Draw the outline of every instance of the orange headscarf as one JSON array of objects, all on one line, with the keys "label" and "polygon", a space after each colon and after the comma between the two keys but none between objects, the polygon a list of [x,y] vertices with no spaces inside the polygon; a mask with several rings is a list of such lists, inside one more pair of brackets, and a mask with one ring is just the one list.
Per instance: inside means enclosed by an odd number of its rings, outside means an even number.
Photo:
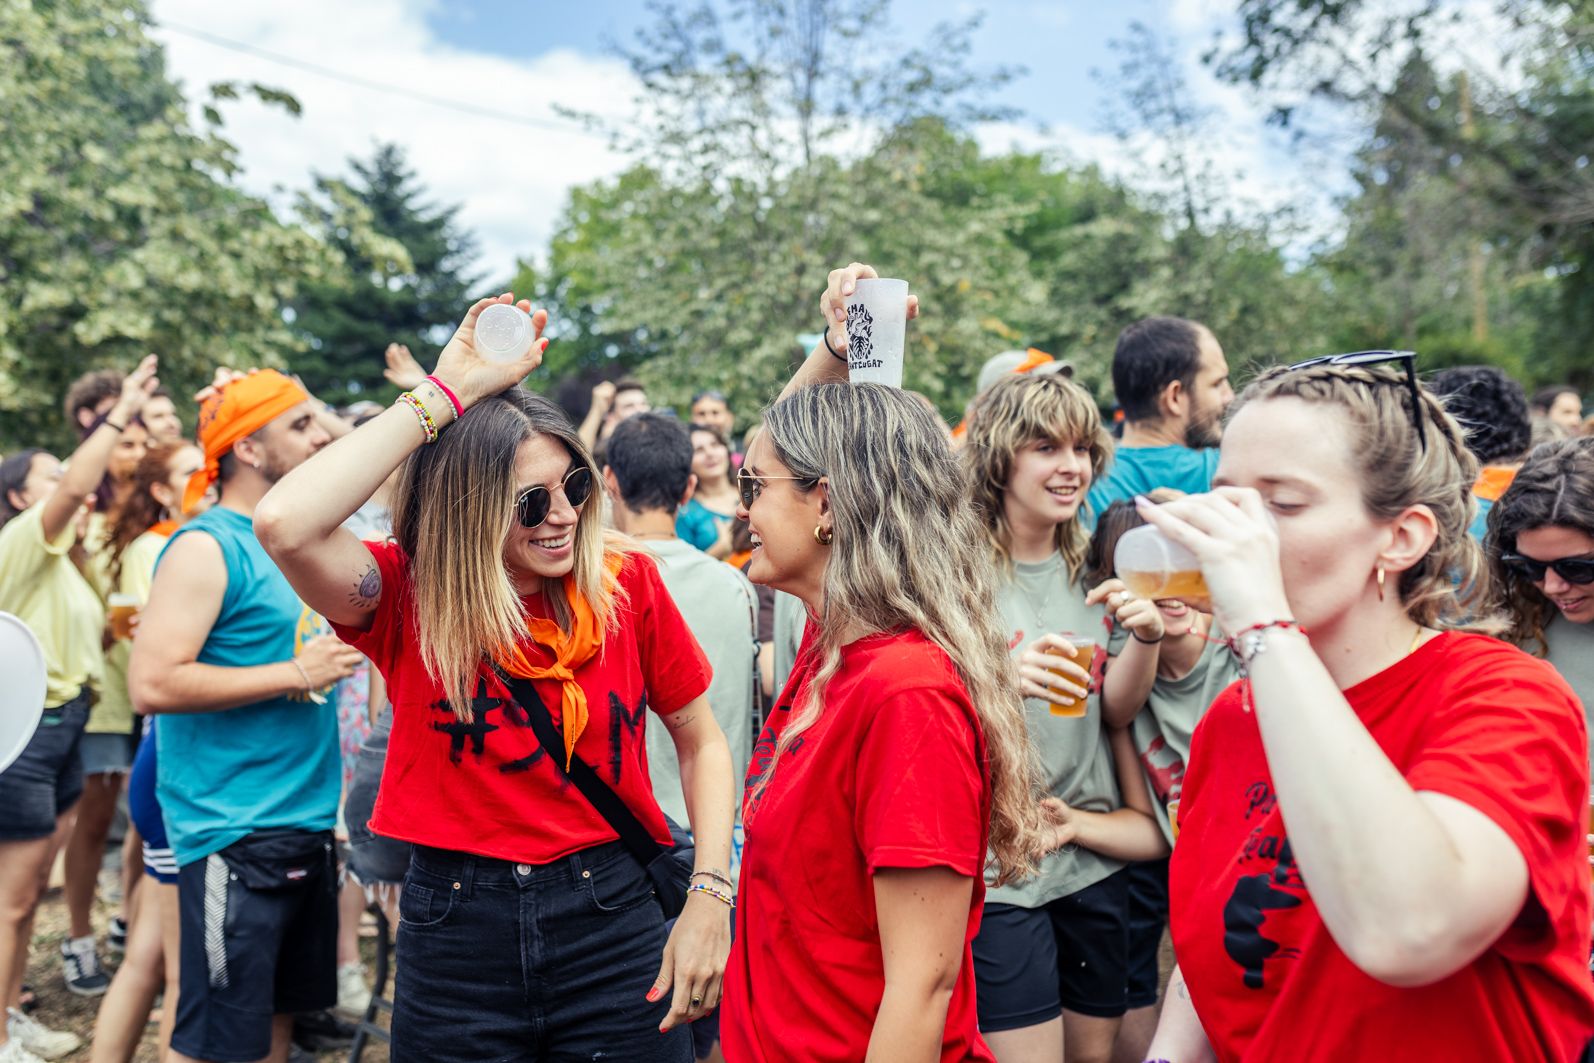
[{"label": "orange headscarf", "polygon": [[1483,466],[1471,491],[1476,497],[1493,502],[1498,500],[1510,486],[1517,472],[1515,467]]},{"label": "orange headscarf", "polygon": [[[527,617],[528,631],[533,641],[549,649],[555,657],[551,665],[541,666],[531,663],[519,646],[513,646],[496,663],[510,675],[531,680],[550,678],[561,683],[561,726],[568,770],[576,743],[588,723],[589,709],[585,692],[575,678],[574,671],[587,662],[602,647],[604,632],[591,605],[580,593],[572,577],[567,576],[562,584],[572,613],[571,631],[566,634],[553,619]],[[605,559],[609,579],[615,578],[624,559],[622,554],[612,553]]]},{"label": "orange headscarf", "polygon": [[183,512],[188,512],[202,499],[206,491],[219,477],[219,459],[231,450],[234,444],[294,407],[309,400],[309,396],[299,384],[275,370],[267,369],[250,373],[224,385],[203,402],[199,413],[198,440],[205,454],[205,465],[189,479],[182,502]]}]

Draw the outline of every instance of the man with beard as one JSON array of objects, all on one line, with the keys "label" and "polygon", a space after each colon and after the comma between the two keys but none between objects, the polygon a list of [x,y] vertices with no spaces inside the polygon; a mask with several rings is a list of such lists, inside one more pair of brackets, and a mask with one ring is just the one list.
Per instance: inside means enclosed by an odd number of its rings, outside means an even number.
[{"label": "man with beard", "polygon": [[1157,488],[1171,488],[1190,494],[1208,492],[1217,464],[1223,414],[1234,397],[1224,353],[1213,333],[1200,323],[1177,317],[1155,316],[1131,324],[1118,338],[1112,366],[1114,390],[1125,419],[1123,433],[1108,473],[1088,492],[1090,513],[1099,515],[1112,501],[1148,494]]},{"label": "man with beard", "polygon": [[200,408],[199,438],[207,463],[189,482],[183,504],[186,512],[219,480],[220,502],[174,532],[159,561],[129,663],[129,689],[138,712],[160,714],[157,793],[179,872],[180,994],[171,1055],[178,1060],[285,1060],[293,1013],[329,1008],[336,1002],[335,955],[337,882],[332,836],[340,785],[337,713],[322,692],[352,672],[361,655],[331,634],[320,617],[306,609],[257,541],[251,524],[255,507],[272,484],[346,429],[324,412],[297,383],[270,369],[244,376],[223,373]]}]

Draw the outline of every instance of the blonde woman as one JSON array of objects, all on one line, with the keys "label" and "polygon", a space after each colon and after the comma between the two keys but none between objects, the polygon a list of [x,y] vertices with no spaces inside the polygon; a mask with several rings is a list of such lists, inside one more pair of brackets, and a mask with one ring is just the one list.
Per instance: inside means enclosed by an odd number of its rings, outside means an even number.
[{"label": "blonde woman", "polygon": [[[475,303],[441,354],[435,373],[383,413],[284,477],[255,512],[256,532],[300,594],[383,672],[395,713],[372,829],[415,845],[401,898],[392,1048],[394,1060],[601,1058],[635,1063],[690,1060],[692,1039],[681,1025],[715,1008],[729,942],[728,872],[733,794],[729,749],[705,701],[709,669],[647,555],[606,541],[593,461],[563,413],[515,384],[540,364],[545,339],[516,363],[489,363],[472,347],[477,316],[505,296]],[[659,712],[674,739],[696,846],[696,870],[684,909],[669,936],[647,872],[582,793],[564,781],[578,759],[593,769],[660,846],[672,838],[649,788],[642,713]],[[393,510],[394,542],[362,543],[340,525],[402,465]],[[546,748],[536,737],[531,714],[548,713],[564,748]],[[510,693],[531,685],[530,706]]]},{"label": "blonde woman", "polygon": [[[984,519],[980,540],[1000,571],[996,597],[1007,641],[1017,661],[1029,735],[1039,752],[1047,798],[1076,813],[1108,813],[1123,806],[1108,730],[1128,727],[1146,700],[1155,679],[1163,622],[1155,603],[1133,597],[1116,578],[1087,589],[1083,576],[1088,537],[1081,519],[1087,493],[1107,465],[1111,448],[1093,401],[1083,389],[1063,376],[1013,375],[979,396],[970,411],[962,456],[975,507]],[[1035,877],[990,891],[980,938],[975,943],[981,1025],[1000,1063],[1053,1063],[1066,1054],[1071,1063],[1106,1063],[1128,1005],[1130,877],[1124,861],[1072,843],[1048,854]],[[1108,611],[1129,637],[1110,664],[1106,652]],[[1068,635],[1097,642],[1087,668],[1070,657]]]},{"label": "blonde woman", "polygon": [[[1455,629],[1454,617],[1474,614],[1489,581],[1480,550],[1467,534],[1477,467],[1458,425],[1416,381],[1410,352],[1365,352],[1265,372],[1238,400],[1224,437],[1214,493],[1140,508],[1146,520],[1197,553],[1220,628],[1229,633],[1247,674],[1214,702],[1194,733],[1179,809],[1180,836],[1170,866],[1171,925],[1178,965],[1149,1055],[1165,1060],[1580,1059],[1594,1031],[1594,987],[1588,975],[1590,884],[1584,841],[1588,779],[1583,718],[1575,698],[1550,665],[1496,639]],[[1405,376],[1390,373],[1380,362],[1404,362]]]},{"label": "blonde woman", "polygon": [[[970,944],[979,927],[986,850],[1002,879],[1031,871],[1041,825],[1030,755],[1003,632],[993,609],[993,573],[940,422],[913,394],[879,384],[845,384],[845,364],[821,345],[765,419],[740,475],[741,509],[755,539],[749,577],[800,598],[811,618],[797,663],[756,747],[743,814],[747,832],[737,929],[722,1025],[726,1058],[738,1063],[992,1060],[977,1028]],[[833,274],[821,304],[833,350],[845,349],[843,298],[872,268],[855,264]]]}]

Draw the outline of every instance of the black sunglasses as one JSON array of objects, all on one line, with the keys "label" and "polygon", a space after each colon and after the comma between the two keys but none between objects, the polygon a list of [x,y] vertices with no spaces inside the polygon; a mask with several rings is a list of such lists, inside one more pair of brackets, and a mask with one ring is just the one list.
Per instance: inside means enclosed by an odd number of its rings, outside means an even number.
[{"label": "black sunglasses", "polygon": [[1415,370],[1416,351],[1372,350],[1322,356],[1295,363],[1286,368],[1291,371],[1322,365],[1347,366],[1363,366],[1399,362],[1403,365],[1410,402],[1411,419],[1419,437],[1420,450],[1426,452],[1426,435],[1420,387]]},{"label": "black sunglasses", "polygon": [[[527,529],[537,528],[546,520],[552,506],[552,493],[546,486],[539,485],[529,488],[516,499],[516,513],[520,525]],[[593,472],[588,466],[582,465],[568,471],[560,485],[567,500],[573,508],[582,506],[590,497],[594,481]]]},{"label": "black sunglasses", "polygon": [[1516,554],[1505,554],[1500,557],[1501,564],[1514,574],[1535,583],[1543,581],[1548,570],[1552,570],[1563,579],[1572,584],[1583,585],[1594,583],[1594,558],[1563,558],[1550,561],[1543,561]]},{"label": "black sunglasses", "polygon": [[744,466],[738,470],[736,479],[739,498],[743,509],[750,510],[762,493],[764,480],[790,480],[806,482],[812,482],[810,478],[794,476],[754,475]]}]

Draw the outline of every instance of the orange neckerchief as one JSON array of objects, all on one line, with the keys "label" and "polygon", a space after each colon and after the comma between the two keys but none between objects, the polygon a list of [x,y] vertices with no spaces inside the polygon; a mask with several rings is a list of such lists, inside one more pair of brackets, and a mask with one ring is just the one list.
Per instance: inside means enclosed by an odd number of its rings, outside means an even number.
[{"label": "orange neckerchief", "polygon": [[[550,650],[555,658],[552,664],[542,667],[529,661],[518,645],[511,646],[507,654],[495,662],[510,675],[531,680],[550,678],[561,683],[561,726],[568,770],[576,743],[587,724],[589,716],[587,697],[574,675],[575,670],[587,662],[602,646],[604,632],[591,605],[579,593],[572,578],[567,576],[562,584],[572,612],[571,632],[565,633],[554,619],[527,617],[528,632],[533,641]],[[605,559],[608,578],[614,579],[623,560],[623,555],[615,553]]]},{"label": "orange neckerchief", "polygon": [[152,526],[148,531],[161,537],[169,537],[179,526],[178,522],[171,520],[163,520]]},{"label": "orange neckerchief", "polygon": [[1471,491],[1476,497],[1493,502],[1498,500],[1510,486],[1518,470],[1516,468],[1497,466],[1483,466]]}]

